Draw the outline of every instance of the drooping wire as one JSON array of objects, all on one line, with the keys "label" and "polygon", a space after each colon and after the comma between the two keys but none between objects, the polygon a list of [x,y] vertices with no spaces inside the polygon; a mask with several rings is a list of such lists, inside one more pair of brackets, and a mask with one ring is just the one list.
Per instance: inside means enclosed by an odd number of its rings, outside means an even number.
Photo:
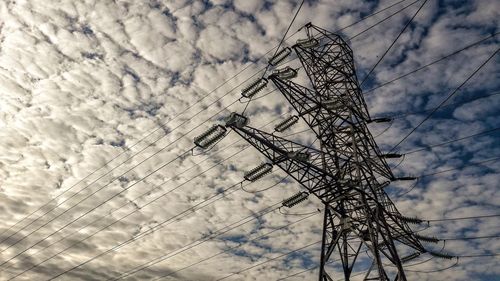
[{"label": "drooping wire", "polygon": [[[67,198],[59,202],[48,211],[10,235],[4,238],[0,243],[5,241],[26,228],[63,204],[67,201],[79,194],[88,187],[97,182],[97,181],[110,173],[120,166],[120,164],[99,177],[78,191]],[[181,138],[198,128],[208,120],[205,120],[189,131],[162,148],[151,155],[147,157],[119,176],[114,178],[104,186],[108,186],[112,182],[118,179],[124,175],[158,154],[166,148],[173,144]],[[184,125],[196,116],[218,102],[223,98],[231,93],[231,90],[218,99],[211,103],[205,108],[199,111],[189,119],[185,120],[180,124],[172,129],[172,131]],[[80,201],[76,204],[50,220],[34,231],[30,232],[28,236],[44,226],[61,216],[88,198],[88,197]],[[24,240],[27,236],[24,237],[5,248],[0,251],[2,252],[16,244]],[[235,100],[234,102],[224,108],[211,117],[211,118],[225,110],[236,102]],[[143,151],[148,147],[146,147],[133,155],[126,160],[122,164],[131,159],[136,155]],[[100,191],[104,187],[101,187],[97,192],[93,192],[92,195]],[[162,137],[161,137],[154,142],[159,141]],[[243,84],[244,82],[240,83]]]},{"label": "drooping wire", "polygon": [[[99,230],[91,235],[92,236],[96,235],[98,233],[120,221],[134,213],[164,196],[173,191],[173,190],[171,190],[166,193],[165,193],[146,204],[123,217],[112,223],[111,224],[104,227]],[[162,185],[159,185],[142,194],[133,200],[134,201],[143,196],[150,193],[151,192],[155,189],[160,187]],[[229,157],[223,160],[218,163],[219,164],[223,162],[248,148],[250,146],[245,146],[247,147],[243,149]],[[88,237],[84,239],[79,241],[80,242],[75,243],[63,250],[63,252],[69,249],[90,237]],[[103,216],[102,216],[96,220],[93,221],[83,227],[84,228],[89,225],[93,224],[94,222],[104,218],[108,216],[107,215]],[[273,120],[265,124],[264,126],[266,126],[277,120],[280,117],[278,117]],[[67,236],[45,247],[44,249],[58,242],[67,237]],[[129,204],[127,203],[126,203],[113,211],[113,212],[118,210],[127,205]],[[76,231],[71,234],[78,232],[83,228],[80,228]],[[192,180],[192,179],[180,185],[182,186],[186,183]],[[9,261],[18,256],[17,254],[16,256],[9,259]],[[60,251],[59,253],[51,257],[52,258],[61,253]],[[236,143],[240,141],[236,141],[231,144],[232,145]],[[275,185],[272,186],[266,189],[272,188]],[[209,170],[215,166],[217,165],[212,166]],[[179,187],[177,187],[173,189],[177,189]],[[207,158],[204,160],[203,161],[207,160]],[[205,170],[203,173],[206,172]],[[242,188],[244,188],[243,185]],[[193,167],[189,168],[190,169]]]},{"label": "drooping wire", "polygon": [[[130,146],[125,148],[123,151],[106,162],[101,166],[56,196],[36,209],[36,210],[25,216],[0,234],[1,236],[19,224],[56,200],[64,194],[68,192],[88,178],[107,166],[119,157],[124,154],[159,130],[160,130],[185,113],[209,96],[214,93],[223,86],[248,69],[254,63],[251,63],[229,78],[205,95],[196,101],[178,114],[173,118],[159,126]],[[105,174],[106,175],[132,158],[141,153],[146,149],[152,146],[161,139],[175,130],[178,126],[167,133],[163,136],[155,140],[142,149],[132,155],[123,162],[120,163]],[[263,67],[237,86],[238,87],[253,77],[265,68]],[[260,57],[259,57],[257,61],[266,57],[275,48],[273,47]],[[198,115],[198,113],[189,118],[188,121]],[[286,39],[287,40],[299,31],[295,32]],[[1,243],[11,237],[8,237],[0,242]],[[37,218],[42,218],[46,213]],[[65,202],[59,202],[59,205]],[[208,105],[205,110],[209,108]],[[103,178],[102,176],[97,179]],[[53,210],[52,208],[49,212]],[[83,188],[89,187],[87,186]]]},{"label": "drooping wire", "polygon": [[322,210],[318,209],[316,211],[305,213],[285,213],[281,210],[283,206],[281,206],[278,210],[280,214],[288,216],[307,216],[309,215],[316,214]]},{"label": "drooping wire", "polygon": [[[302,7],[304,3],[304,0],[302,0],[298,8],[287,29],[279,43],[277,47],[273,56],[275,56],[278,52],[281,46],[285,40],[286,36],[288,33],[298,14]],[[244,108],[241,114],[241,115],[245,115],[244,114],[247,109],[249,105],[252,100],[252,98],[250,98]],[[261,78],[263,78],[266,74],[270,66],[270,64],[268,63]]]},{"label": "drooping wire", "polygon": [[422,270],[414,270],[408,269],[404,271],[410,272],[417,273],[432,273],[441,272],[452,268],[458,265],[459,261],[459,259],[457,256],[455,263],[448,267],[439,269],[426,271]]},{"label": "drooping wire", "polygon": [[391,152],[393,151],[411,135],[425,122],[432,117],[435,112],[438,111],[441,106],[442,106],[452,97],[478,72],[497,54],[500,49],[500,48],[497,48],[489,58],[485,61],[472,73],[453,91],[428,115],[416,126],[406,135],[389,151]]},{"label": "drooping wire", "polygon": [[471,163],[460,167],[452,168],[444,170],[439,171],[432,173],[421,175],[420,178],[434,176],[440,174],[445,173],[456,170],[462,169],[466,167],[468,167],[480,165],[487,163],[496,161],[500,159],[500,157],[496,157],[485,160]]},{"label": "drooping wire", "polygon": [[[251,242],[253,242],[265,237],[269,237],[269,235],[281,230],[286,229],[292,225],[296,224],[305,220],[315,215],[315,214],[309,216],[301,218],[293,222],[277,228],[274,228],[270,231],[253,238],[240,243],[238,245],[234,246],[210,256],[202,259],[196,262],[189,265],[163,275],[157,277],[152,280],[158,280],[172,275],[191,267],[199,264],[233,250]],[[163,259],[156,261],[152,264],[147,265],[147,267],[143,267],[144,265],[140,267],[140,269],[127,272],[127,273],[123,274],[117,278],[109,279],[113,281],[125,278],[140,271],[145,269],[165,260],[166,259],[161,258]],[[170,258],[201,244],[196,244],[176,253],[175,255],[167,256]],[[216,235],[220,237],[220,234]]]},{"label": "drooping wire", "polygon": [[365,76],[362,80],[359,85],[359,87],[361,87],[367,79],[388,53],[392,48],[400,37],[405,31],[409,25],[413,22],[414,19],[427,2],[429,0],[425,0],[422,4],[406,24],[397,36],[386,50],[379,59]]},{"label": "drooping wire", "polygon": [[[168,144],[164,146],[159,150],[151,155],[142,160],[118,176],[114,178],[106,184],[89,194],[72,206],[62,212],[43,224],[39,226],[12,244],[5,248],[0,251],[0,253],[23,241],[28,237],[37,231],[50,223],[68,212],[95,194],[111,184],[113,182],[119,179],[126,174],[134,169],[138,166],[155,156],[180,139],[193,131],[207,121],[204,121],[188,131],[187,133],[183,134]],[[233,103],[227,106],[216,113],[210,117],[211,119],[223,111],[236,102],[237,101],[233,101]],[[58,232],[68,226],[70,224],[66,224],[64,227],[60,228],[51,234],[51,235]],[[116,197],[115,195],[97,206],[99,207],[109,200]],[[7,262],[3,262],[0,266],[4,265]],[[40,239],[35,245],[40,243]],[[90,213],[89,211],[84,214]],[[82,218],[81,216],[76,219]],[[29,247],[30,249],[33,245]],[[147,175],[150,176],[151,174]]]},{"label": "drooping wire", "polygon": [[405,155],[411,154],[422,151],[427,150],[431,148],[440,146],[456,142],[460,141],[474,137],[478,136],[492,133],[497,131],[500,130],[500,127],[496,127],[498,128],[495,128],[470,135],[465,136],[460,138],[454,139],[444,142],[432,145],[430,145],[414,150],[410,151],[405,153]]},{"label": "drooping wire", "polygon": [[[244,192],[252,194],[255,194],[263,192],[268,190],[274,187],[274,186],[267,187],[256,191],[252,191],[246,190],[244,186],[241,187],[241,188]],[[289,176],[288,175],[284,177],[280,180],[280,182],[284,182]]]},{"label": "drooping wire", "polygon": [[462,52],[466,50],[492,38],[499,34],[500,34],[500,32],[496,32],[496,33],[469,44],[451,53],[441,57],[438,59],[417,68],[404,74],[394,78],[375,87],[365,91],[363,91],[363,94],[367,95],[366,94],[374,91],[387,85],[397,81],[422,70],[428,67],[438,63],[449,58]]},{"label": "drooping wire", "polygon": [[[78,194],[86,188],[111,172],[149,147],[153,145],[164,137],[160,137],[141,150],[131,156],[124,161],[113,168],[112,169],[77,192],[61,202],[51,209],[35,219],[11,235],[0,242],[3,242],[24,229],[56,208],[62,204]],[[11,229],[22,221],[34,214],[61,196],[70,189],[65,190],[65,191],[42,206],[16,223],[8,229],[3,232],[2,234]],[[372,14],[367,16],[356,22],[342,28],[337,31],[339,31],[352,26],[359,23],[368,18],[388,9],[393,6],[404,1],[401,1]],[[188,121],[189,121],[203,111],[207,109],[216,102],[217,102],[227,95],[230,92],[218,99],[207,107],[201,111],[200,111],[184,122],[170,131],[171,132],[183,125]],[[217,89],[221,87],[227,82],[235,77],[247,69],[250,65],[239,72],[233,77],[227,80],[211,92],[205,96],[205,97],[216,91]],[[258,74],[259,70],[251,76],[237,86],[232,89],[231,91],[242,85],[244,83],[249,80],[254,76]],[[151,132],[151,133],[136,143],[137,144],[155,132]],[[92,174],[105,167],[108,163],[94,171]],[[266,55],[274,49],[270,49],[268,52],[258,59],[262,59]],[[381,23],[382,21],[371,26],[367,30]],[[299,30],[287,38],[288,39],[297,33]],[[400,12],[406,8],[401,9],[394,14],[396,14]],[[72,188],[78,184],[78,183],[69,188]],[[162,126],[161,126],[155,130],[159,130]],[[120,155],[126,152],[124,150]],[[79,181],[82,182],[85,178]],[[114,161],[113,159],[108,162]],[[129,151],[131,148],[129,146]],[[115,157],[116,159],[119,155]],[[169,122],[169,120],[165,125]],[[195,102],[198,103],[199,101]]]},{"label": "drooping wire", "polygon": [[[40,262],[34,265],[13,277],[11,279],[15,278],[35,268],[70,249],[92,237],[135,213],[147,206],[155,202],[164,196],[174,191],[216,167],[228,159],[235,156],[243,151],[244,149],[235,153],[223,160],[198,174],[194,177],[186,181],[172,189],[139,207],[111,223],[104,226],[90,235],[75,242]],[[127,240],[91,259],[86,262],[87,263],[103,255],[120,248],[154,232],[155,231],[169,224],[166,224],[173,221],[183,214],[188,214],[202,204],[240,185],[240,182],[225,189],[222,193],[218,193],[200,202],[178,214],[160,223],[153,228]]]},{"label": "drooping wire", "polygon": [[317,244],[321,243],[321,240],[319,240],[296,249],[269,259],[251,266],[230,274],[224,277],[214,280],[218,281],[226,279],[235,275],[238,275],[244,272],[254,268],[262,265],[276,260],[292,254],[300,251]]},{"label": "drooping wire", "polygon": [[[33,253],[29,256],[25,259],[31,258],[30,257],[39,252],[57,243],[87,227],[95,223],[102,220],[126,206],[149,194],[171,180],[181,175],[202,163],[208,160],[211,157],[206,157],[206,158],[180,173],[171,177],[169,180],[146,191],[132,200],[112,210],[110,210],[108,215],[101,216],[82,227],[67,235],[47,245]],[[234,145],[243,140],[238,140],[218,150],[222,151]],[[279,116],[263,125],[260,127],[265,127],[279,119]],[[0,271],[4,271],[1,268]],[[163,196],[167,194],[163,194]],[[284,115],[285,113],[281,114]]]},{"label": "drooping wire", "polygon": [[500,217],[500,214],[491,214],[487,215],[480,215],[476,216],[460,217],[449,218],[431,219],[427,219],[424,221],[431,222],[435,222],[448,221],[461,220],[478,219],[496,217]]},{"label": "drooping wire", "polygon": [[[122,243],[114,247],[103,252],[84,262],[74,266],[50,278],[49,280],[53,280],[72,271],[77,268],[79,268],[88,263],[110,252],[119,247],[121,248],[125,243],[129,244],[131,243],[127,241],[135,241],[138,239],[133,238],[129,239]],[[275,206],[280,203],[276,203],[276,204],[270,206],[265,208],[265,209],[260,212],[262,216],[266,214],[275,210]],[[255,218],[255,215],[251,214],[253,215],[251,215],[246,218]],[[148,234],[153,233],[150,230]],[[242,220],[239,221],[234,224],[241,222]],[[144,238],[145,235],[140,236]],[[237,185],[233,185],[235,186],[239,185],[239,182]]]}]

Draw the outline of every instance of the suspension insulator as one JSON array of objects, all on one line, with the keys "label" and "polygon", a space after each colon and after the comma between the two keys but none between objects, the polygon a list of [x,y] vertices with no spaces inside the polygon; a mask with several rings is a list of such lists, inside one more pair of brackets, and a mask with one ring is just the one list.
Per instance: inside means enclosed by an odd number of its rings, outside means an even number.
[{"label": "suspension insulator", "polygon": [[262,163],[262,164],[249,171],[244,174],[244,178],[249,181],[253,182],[261,178],[272,171],[273,167],[273,165],[269,163]]},{"label": "suspension insulator", "polygon": [[295,124],[299,121],[299,117],[295,115],[286,119],[275,126],[274,130],[281,133],[282,132],[286,130]]},{"label": "suspension insulator", "polygon": [[216,125],[211,128],[202,134],[197,137],[194,138],[194,141],[195,145],[201,148],[205,149],[209,147],[213,144],[222,139],[225,135],[227,131],[227,130],[224,126],[220,125]]},{"label": "suspension insulator", "polygon": [[343,108],[344,106],[344,104],[338,99],[334,99],[336,100],[327,100],[323,102],[324,107],[330,110],[338,110]]},{"label": "suspension insulator", "polygon": [[400,177],[390,179],[393,181],[412,181],[417,179],[417,177],[411,176],[407,176],[405,177]]},{"label": "suspension insulator", "polygon": [[287,47],[281,50],[273,56],[274,57],[269,58],[268,62],[271,66],[275,66],[277,65],[290,55],[292,51],[291,50],[289,47]]},{"label": "suspension insulator", "polygon": [[416,224],[420,224],[424,221],[420,219],[415,217],[409,217],[403,216],[398,214],[396,217],[402,221],[406,222],[407,223]]},{"label": "suspension insulator", "polygon": [[338,182],[340,185],[348,187],[354,187],[359,185],[361,183],[358,180],[354,179],[339,179]]},{"label": "suspension insulator", "polygon": [[310,38],[302,39],[298,39],[295,44],[303,48],[312,48],[318,45],[319,43],[320,42],[316,39],[312,37]]},{"label": "suspension insulator", "polygon": [[294,69],[289,66],[284,67],[286,68],[278,69],[273,71],[272,76],[278,77],[279,78],[283,80],[288,80],[297,77],[297,70]]},{"label": "suspension insulator", "polygon": [[390,122],[394,119],[390,118],[375,118],[367,121],[369,122],[367,123],[385,123]]},{"label": "suspension insulator", "polygon": [[456,257],[449,254],[445,253],[432,252],[430,251],[429,250],[429,254],[435,257],[445,259],[451,259]]},{"label": "suspension insulator", "polygon": [[388,153],[386,154],[382,154],[381,156],[382,158],[393,159],[401,158],[402,156],[402,154],[394,153]]},{"label": "suspension insulator", "polygon": [[307,199],[309,194],[307,192],[303,191],[304,192],[300,192],[282,201],[282,206],[290,208],[302,202]]},{"label": "suspension insulator", "polygon": [[305,152],[289,152],[288,155],[289,158],[293,159],[298,161],[305,162],[309,161],[311,155],[309,153]]},{"label": "suspension insulator", "polygon": [[378,188],[383,189],[384,189],[388,186],[389,186],[391,182],[390,181],[386,181],[384,182],[378,186]]},{"label": "suspension insulator", "polygon": [[226,126],[231,126],[239,128],[241,128],[249,124],[249,119],[246,117],[240,114],[233,112],[226,118],[225,119]]},{"label": "suspension insulator", "polygon": [[278,156],[275,160],[274,162],[277,163],[282,162],[289,159],[305,162],[309,161],[310,157],[310,154],[306,152],[295,152],[291,151],[293,152],[287,152],[286,154]]},{"label": "suspension insulator", "polygon": [[422,236],[417,234],[415,234],[415,237],[419,240],[432,243],[436,243],[439,242],[439,239],[435,237]]},{"label": "suspension insulator", "polygon": [[405,263],[414,259],[420,256],[421,254],[420,252],[416,252],[414,253],[413,253],[407,256],[401,258],[401,262],[404,263]]},{"label": "suspension insulator", "polygon": [[243,89],[242,92],[241,91],[243,97],[247,98],[251,98],[256,94],[267,86],[268,81],[266,78],[262,78],[255,81]]}]

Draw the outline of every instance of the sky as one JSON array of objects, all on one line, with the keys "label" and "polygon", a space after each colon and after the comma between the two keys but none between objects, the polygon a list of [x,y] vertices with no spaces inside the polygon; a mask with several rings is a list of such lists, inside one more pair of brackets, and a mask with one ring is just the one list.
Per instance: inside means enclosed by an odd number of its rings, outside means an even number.
[{"label": "sky", "polygon": [[[33,280],[109,280],[122,277],[127,280],[152,280],[170,274],[161,280],[251,280],[316,280],[322,227],[321,202],[312,196],[293,209],[270,210],[284,199],[304,189],[278,169],[255,183],[243,182],[243,173],[267,160],[235,133],[230,133],[210,151],[193,150],[193,139],[233,112],[241,112],[246,105],[240,102],[241,89],[263,72],[271,50],[278,45],[301,1],[219,0],[202,1],[120,0],[78,1],[4,0],[0,2],[0,280]],[[428,0],[385,57],[384,53],[424,1],[309,0],[304,3],[282,46],[291,46],[306,34],[298,29],[309,22],[342,36],[352,48],[358,77],[364,77],[383,55],[382,60],[361,87],[372,117],[394,117],[392,124],[373,124],[369,127],[382,151],[390,150],[499,48],[498,30],[500,14],[497,0],[451,1]],[[498,161],[482,162],[500,156],[499,130],[430,148],[433,145],[499,128],[500,59],[498,53],[471,78],[452,97],[397,148],[398,153],[411,152],[402,159],[388,161],[396,176],[421,176],[417,182],[393,182],[386,190],[402,214],[426,220],[495,214],[500,214],[498,187],[500,166]],[[500,280],[500,256],[465,258],[443,260],[424,254],[406,267],[409,280]],[[271,82],[245,110],[251,125],[272,133],[275,124],[296,113]],[[447,221],[413,227],[422,234],[442,238],[493,236],[500,234],[500,217]],[[497,237],[424,244],[431,249],[461,256],[500,253],[500,241]],[[282,134],[305,145],[314,142],[314,136],[303,121]],[[488,37],[478,44],[392,83],[385,83]],[[299,68],[298,82],[307,79],[297,59],[283,64]],[[348,28],[342,28],[397,2],[393,7]],[[154,259],[159,262],[126,276],[122,275]]]}]

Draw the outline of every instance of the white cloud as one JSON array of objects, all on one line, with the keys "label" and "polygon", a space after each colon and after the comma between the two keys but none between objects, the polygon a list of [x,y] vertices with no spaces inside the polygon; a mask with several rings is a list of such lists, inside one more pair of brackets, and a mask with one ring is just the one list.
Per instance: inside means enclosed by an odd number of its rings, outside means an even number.
[{"label": "white cloud", "polygon": [[[265,62],[252,63],[278,43],[298,5],[298,1],[141,1],[51,1],[22,0],[0,2],[0,215],[2,231],[118,155],[109,167],[100,170],[75,187],[74,192],[95,181],[89,188],[56,209],[59,213],[123,173],[122,177],[66,214],[0,255],[4,261],[130,185],[191,147],[192,139],[231,111],[241,111],[245,105],[238,102],[223,110],[240,96],[240,90],[249,76],[265,66]],[[74,280],[104,279],[109,274],[117,275],[159,255],[175,251],[206,234],[278,202],[300,190],[299,185],[290,181],[258,194],[237,191],[121,250],[94,261],[61,279]],[[375,84],[390,80],[488,35],[497,28],[498,16],[494,1],[473,1],[459,7],[452,4],[429,2],[372,75]],[[241,180],[243,172],[266,160],[254,150],[249,148],[81,244],[20,277],[25,280],[48,278],[152,227]],[[49,239],[51,243],[97,219],[96,223],[43,251],[20,256],[9,270],[0,273],[2,280],[44,259],[166,193],[244,147],[244,141],[228,146],[241,138],[232,132],[213,150],[197,156],[187,156],[172,163]],[[395,201],[404,214],[432,218],[488,214],[498,212],[498,164],[494,162],[421,179],[413,191]],[[421,110],[435,106],[497,48],[498,39],[494,38],[456,56],[366,95],[372,116]],[[320,239],[322,215],[318,215],[260,241],[242,245],[240,253],[230,252],[176,274],[174,280],[213,280]],[[401,146],[402,152],[472,134],[498,125],[498,98],[491,96],[441,110]],[[399,175],[419,175],[475,163],[499,155],[497,135],[485,135],[409,155],[395,171]],[[236,237],[254,237],[300,218],[273,213],[230,232],[222,239],[205,243],[130,278],[139,280],[180,268],[236,244]],[[378,9],[390,5],[394,1],[306,1],[289,34],[310,21],[329,30],[341,28]],[[360,78],[377,61],[421,2],[350,42],[353,49]],[[258,127],[285,113],[286,117],[294,112],[280,93],[275,92],[251,103],[247,111],[253,126]],[[425,232],[438,236],[470,236],[496,234],[498,219],[485,219],[478,221],[462,221],[435,225]],[[420,280],[433,280],[444,277],[454,280],[469,280],[477,273],[498,274],[494,260],[470,259],[447,271],[431,274],[409,274]],[[299,255],[286,262],[280,259],[236,276],[234,280],[273,280],[303,270],[305,260]],[[493,60],[450,102],[466,100],[497,90],[497,61]],[[426,115],[420,114],[397,119],[391,128],[376,139],[383,148],[390,148]],[[500,251],[496,240],[474,240],[450,244],[445,250],[454,253],[469,254]],[[346,37],[353,36],[408,3],[409,1],[343,31]],[[247,190],[259,190],[281,180],[286,174],[276,169],[272,175],[249,186]],[[309,202],[288,211],[293,213],[311,212],[322,205],[311,197]],[[448,265],[439,261],[412,267],[418,270],[431,270]],[[315,264],[319,256],[317,246],[303,251]],[[315,279],[318,271],[311,271],[297,276],[295,280]],[[127,151],[123,151],[159,125],[159,130]],[[296,141],[309,142],[313,139],[310,133],[293,136]],[[246,67],[245,71],[211,93],[224,81]],[[109,170],[143,149],[141,153],[114,170]],[[299,33],[284,44],[289,46],[305,34]],[[409,187],[399,183],[389,190],[403,191]],[[123,205],[121,209],[105,219],[98,218]],[[302,121],[287,134],[305,129]],[[308,81],[302,68],[296,81]],[[164,147],[162,151],[142,164],[137,165]],[[21,232],[25,235],[35,229],[34,225]],[[234,92],[216,101],[234,87]],[[222,112],[205,123],[217,110]],[[61,203],[71,192],[55,201]],[[144,197],[135,199],[158,185]],[[296,59],[290,65],[301,67]],[[179,114],[196,102],[185,114]],[[264,129],[272,131],[272,124]]]}]

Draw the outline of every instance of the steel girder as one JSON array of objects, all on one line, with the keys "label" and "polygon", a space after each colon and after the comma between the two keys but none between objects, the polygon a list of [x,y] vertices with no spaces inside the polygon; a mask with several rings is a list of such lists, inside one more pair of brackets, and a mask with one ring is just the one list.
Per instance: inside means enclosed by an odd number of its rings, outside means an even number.
[{"label": "steel girder", "polygon": [[[372,264],[366,275],[364,280],[406,280],[398,250],[398,245],[405,245],[420,252],[426,251],[384,190],[390,180],[394,178],[390,168],[382,157],[378,147],[366,124],[370,117],[356,77],[352,51],[341,37],[311,24],[305,26],[308,38],[313,38],[319,42],[316,46],[297,44],[291,47],[299,58],[310,81],[311,89],[289,80],[283,80],[277,74],[268,77],[314,132],[321,143],[321,149],[311,148],[248,126],[229,125],[233,130],[325,204],[325,210],[319,280],[323,281],[332,280],[333,275],[326,266],[329,262],[336,261],[332,256],[336,254],[342,267],[344,279],[349,281],[354,267],[363,248],[370,253]],[[395,272],[388,271],[383,261],[391,263]],[[380,177],[387,179],[379,182]]]}]

